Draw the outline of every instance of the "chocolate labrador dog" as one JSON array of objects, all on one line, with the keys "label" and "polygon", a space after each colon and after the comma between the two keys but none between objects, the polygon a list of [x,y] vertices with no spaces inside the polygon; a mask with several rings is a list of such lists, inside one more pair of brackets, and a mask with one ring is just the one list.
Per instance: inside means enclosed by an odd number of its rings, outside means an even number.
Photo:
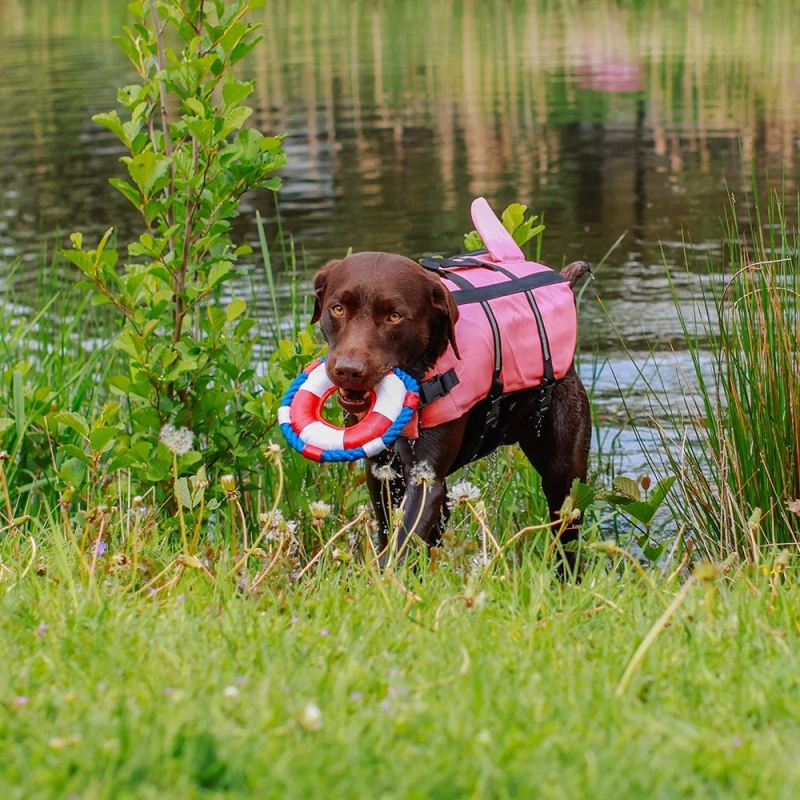
[{"label": "chocolate labrador dog", "polygon": [[[454,328],[459,314],[454,298],[437,276],[405,256],[365,251],[327,264],[314,276],[315,306],[312,322],[319,322],[329,349],[326,364],[327,375],[339,389],[338,399],[352,425],[370,409],[370,390],[394,367],[400,367],[420,382],[451,342],[457,351]],[[446,477],[472,457],[465,449],[476,428],[484,425],[485,415],[477,406],[460,418],[437,427],[421,429],[417,441],[402,437],[392,447],[367,462],[367,483],[378,520],[382,550],[390,545],[385,492],[372,467],[390,464],[397,476],[390,481],[393,503],[402,503],[404,522],[394,545],[401,553],[411,530],[430,546],[438,544],[446,517]],[[590,405],[584,388],[573,366],[565,377],[553,387],[549,410],[537,419],[537,389],[517,392],[497,431],[493,445],[518,443],[540,476],[551,514],[555,518],[576,477],[585,481],[591,433]],[[589,269],[585,262],[574,262],[561,273],[573,284]],[[424,492],[414,468],[424,464],[433,472],[433,482]],[[567,529],[562,541],[576,538],[577,529]]]}]

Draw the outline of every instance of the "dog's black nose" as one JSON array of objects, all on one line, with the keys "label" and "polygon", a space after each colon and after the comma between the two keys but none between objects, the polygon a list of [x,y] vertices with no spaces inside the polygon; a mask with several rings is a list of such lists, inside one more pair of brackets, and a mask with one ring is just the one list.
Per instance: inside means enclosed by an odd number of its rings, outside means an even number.
[{"label": "dog's black nose", "polygon": [[334,370],[335,376],[341,380],[348,380],[357,381],[363,379],[367,370],[367,366],[365,362],[356,358],[341,357],[337,359]]}]

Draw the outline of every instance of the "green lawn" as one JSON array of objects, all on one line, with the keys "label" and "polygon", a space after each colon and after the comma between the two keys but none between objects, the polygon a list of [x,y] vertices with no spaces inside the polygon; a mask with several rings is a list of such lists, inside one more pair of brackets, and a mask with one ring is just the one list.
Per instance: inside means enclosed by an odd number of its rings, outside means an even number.
[{"label": "green lawn", "polygon": [[[197,572],[187,573],[169,596],[122,593],[110,577],[96,589],[71,587],[57,567],[31,571],[16,584],[7,572],[0,609],[0,798],[351,797],[355,798],[800,797],[800,676],[796,659],[800,594],[793,578],[772,580],[763,571],[720,578],[714,585],[695,582],[669,625],[662,630],[620,698],[614,693],[633,653],[682,585],[651,574],[659,589],[650,588],[633,570],[597,560],[579,586],[561,586],[531,561],[504,574],[465,579],[446,568],[425,576],[400,575],[421,599],[406,610],[407,598],[395,582],[374,583],[360,569],[325,564],[317,575],[255,598],[238,596]],[[468,593],[472,604],[453,598]]]}]

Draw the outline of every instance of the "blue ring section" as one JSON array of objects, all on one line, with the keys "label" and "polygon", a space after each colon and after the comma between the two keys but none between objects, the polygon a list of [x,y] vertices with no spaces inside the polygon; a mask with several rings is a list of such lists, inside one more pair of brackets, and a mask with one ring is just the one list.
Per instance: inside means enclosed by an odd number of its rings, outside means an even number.
[{"label": "blue ring section", "polygon": [[[404,402],[403,408],[397,418],[381,438],[385,448],[390,447],[398,438],[415,413],[415,409]],[[324,450],[320,458],[320,463],[338,462],[350,462],[362,459],[367,457],[362,447],[347,449],[334,449]],[[293,429],[290,423],[284,423],[279,426],[284,436],[291,447],[301,454],[306,444]],[[304,372],[297,376],[287,390],[279,406],[290,406],[297,392],[308,378],[308,374]],[[419,395],[419,386],[417,381],[407,373],[399,368],[395,368],[391,370],[402,382],[407,392]]]}]

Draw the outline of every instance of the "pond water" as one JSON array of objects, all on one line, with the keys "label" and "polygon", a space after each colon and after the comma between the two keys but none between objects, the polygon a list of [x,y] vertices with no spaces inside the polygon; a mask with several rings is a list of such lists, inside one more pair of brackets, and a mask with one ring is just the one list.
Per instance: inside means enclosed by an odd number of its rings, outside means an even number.
[{"label": "pond water", "polygon": [[[506,0],[272,0],[263,14],[264,38],[247,65],[257,84],[255,121],[264,132],[288,134],[280,211],[302,265],[301,283],[327,259],[353,249],[397,251],[412,256],[459,250],[472,198],[483,194],[498,209],[517,200],[546,218],[543,260],[555,266],[580,258],[595,262],[624,234],[593,286],[605,304],[585,303],[581,314],[584,351],[596,351],[614,367],[601,373],[596,388],[611,417],[618,404],[616,382],[631,383],[635,373],[616,336],[620,333],[634,353],[681,347],[680,330],[662,265],[683,265],[685,256],[719,259],[728,188],[736,198],[736,215],[745,218],[751,161],[796,198],[800,164],[800,20],[794,0],[731,3],[726,0],[561,3]],[[18,298],[24,302],[57,244],[73,230],[96,236],[113,224],[124,240],[138,232],[138,218],[106,181],[122,173],[116,139],[90,120],[91,114],[114,108],[116,88],[131,79],[127,62],[111,39],[127,21],[122,0],[0,0],[0,270],[14,264]],[[275,211],[271,194],[249,196],[237,223],[239,234],[256,245],[255,209],[260,209],[275,233]],[[254,265],[253,277],[258,285],[264,268]]]}]

